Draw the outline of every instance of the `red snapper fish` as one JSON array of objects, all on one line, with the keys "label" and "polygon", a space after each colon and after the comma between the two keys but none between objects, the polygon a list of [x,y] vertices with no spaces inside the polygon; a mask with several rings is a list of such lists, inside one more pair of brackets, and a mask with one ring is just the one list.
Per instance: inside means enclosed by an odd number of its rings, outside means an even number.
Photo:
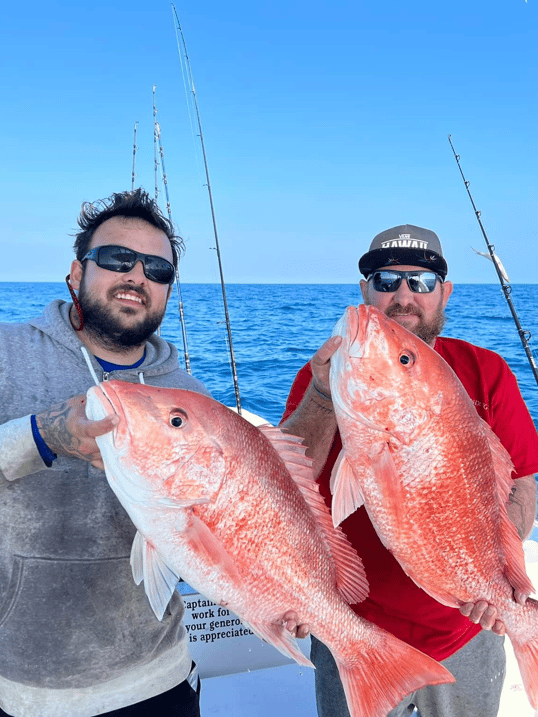
[{"label": "red snapper fish", "polygon": [[97,439],[104,462],[108,481],[138,530],[132,548],[131,563],[136,584],[142,581],[155,614],[160,620],[180,576],[207,598],[233,611],[256,634],[299,663],[312,666],[282,622],[286,612],[292,610],[333,653],[340,672],[352,717],[382,717],[408,693],[427,684],[454,681],[449,672],[435,661],[358,616],[347,603],[362,601],[368,592],[362,564],[341,530],[333,527],[330,513],[321,497],[301,440],[272,427],[257,428],[212,398],[189,391],[110,381],[88,390],[87,415],[94,420],[114,412],[121,418],[115,430]]},{"label": "red snapper fish", "polygon": [[472,402],[453,370],[431,347],[373,306],[348,307],[333,333],[344,338],[331,360],[331,390],[343,448],[331,477],[333,523],[337,525],[363,504],[384,546],[394,555],[406,573],[423,589],[442,604],[458,608],[466,603],[484,600],[497,608],[513,645],[529,700],[535,709],[538,705],[538,602],[528,598],[523,606],[515,602],[514,591],[530,594],[534,590],[525,570],[522,543],[507,514],[506,506],[511,487],[513,466],[509,455],[487,423],[479,417]]}]

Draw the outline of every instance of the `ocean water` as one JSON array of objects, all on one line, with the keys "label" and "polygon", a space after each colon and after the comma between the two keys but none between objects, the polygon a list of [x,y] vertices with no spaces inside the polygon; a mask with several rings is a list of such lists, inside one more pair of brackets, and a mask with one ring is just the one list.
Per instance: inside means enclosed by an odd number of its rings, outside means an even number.
[{"label": "ocean water", "polygon": [[[232,336],[242,406],[275,424],[280,419],[291,384],[298,370],[330,335],[334,325],[347,306],[360,303],[359,285],[257,285],[229,284],[226,289]],[[447,307],[447,323],[443,333],[497,351],[506,359],[515,374],[534,421],[538,426],[538,387],[500,285],[462,285],[456,285]],[[181,288],[192,374],[204,382],[215,398],[229,405],[235,405],[235,400],[221,287],[215,284],[184,284]],[[37,316],[48,302],[55,298],[70,299],[65,283],[0,283],[0,321],[15,322]],[[512,300],[523,328],[536,336],[530,342],[531,348],[538,348],[538,285],[513,285]],[[175,286],[162,327],[162,336],[175,344],[183,355],[183,343],[179,317],[177,292]]]}]

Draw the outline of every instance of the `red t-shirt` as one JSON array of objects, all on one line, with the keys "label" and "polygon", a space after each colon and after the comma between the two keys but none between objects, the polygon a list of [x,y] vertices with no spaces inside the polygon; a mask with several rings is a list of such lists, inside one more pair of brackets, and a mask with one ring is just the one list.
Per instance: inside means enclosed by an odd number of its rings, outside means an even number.
[{"label": "red t-shirt", "polygon": [[[363,561],[370,586],[369,596],[362,603],[351,606],[356,613],[376,624],[437,660],[443,660],[458,650],[480,631],[480,626],[473,624],[456,609],[442,605],[416,585],[404,572],[394,557],[381,543],[363,506],[342,523],[342,528]],[[515,466],[514,478],[538,473],[538,435],[531,417],[520,393],[515,377],[504,360],[496,353],[457,339],[438,337],[434,348],[454,370],[473,401],[478,413],[491,427],[509,453]],[[290,391],[282,421],[293,413],[302,399],[311,379],[310,363],[299,371]],[[331,500],[329,482],[332,468],[341,448],[340,437],[337,433],[322,473],[319,478],[320,490],[329,506]]]}]

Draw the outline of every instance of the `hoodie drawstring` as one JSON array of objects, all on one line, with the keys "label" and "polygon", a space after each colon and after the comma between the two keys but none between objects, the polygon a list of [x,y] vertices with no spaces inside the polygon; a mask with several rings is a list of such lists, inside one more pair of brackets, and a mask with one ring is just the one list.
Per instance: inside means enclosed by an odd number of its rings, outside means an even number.
[{"label": "hoodie drawstring", "polygon": [[88,367],[91,374],[96,385],[99,386],[100,382],[97,377],[96,373],[91,363],[90,357],[88,352],[85,346],[81,346],[80,348]]},{"label": "hoodie drawstring", "polygon": [[[96,385],[99,386],[101,382],[98,380],[97,375],[92,365],[89,353],[85,346],[81,346],[80,348],[86,362],[89,370]],[[140,384],[145,385],[145,381],[144,376],[142,371],[138,371],[138,376]]]}]

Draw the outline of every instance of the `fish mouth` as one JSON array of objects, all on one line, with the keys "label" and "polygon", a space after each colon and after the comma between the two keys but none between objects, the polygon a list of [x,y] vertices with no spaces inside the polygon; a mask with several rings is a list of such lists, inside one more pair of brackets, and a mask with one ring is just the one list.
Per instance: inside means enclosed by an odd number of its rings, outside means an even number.
[{"label": "fish mouth", "polygon": [[363,348],[362,356],[366,356],[366,348],[371,331],[375,329],[371,328],[375,323],[379,323],[378,316],[383,313],[371,305],[360,304],[357,309],[359,326],[357,333],[356,340]]},{"label": "fish mouth", "polygon": [[333,330],[332,336],[340,336],[342,339],[341,345],[337,348],[330,361],[330,386],[334,404],[342,408],[346,414],[344,407],[346,402],[343,398],[342,393],[343,387],[340,381],[340,377],[346,374],[346,365],[349,358],[362,358],[362,343],[358,340],[361,326],[357,307],[349,306],[336,324]]},{"label": "fish mouth", "polygon": [[377,327],[387,320],[384,314],[377,308],[369,305],[361,304],[357,307],[351,306],[347,308],[344,314],[334,327],[332,336],[339,336],[343,339],[341,347],[335,352],[335,357],[346,353],[350,359],[368,359],[368,346],[375,337]]},{"label": "fish mouth", "polygon": [[[343,343],[336,351],[331,360],[331,366],[330,379],[333,402],[338,406],[338,410],[352,421],[357,421],[366,428],[376,432],[388,440],[393,435],[385,427],[378,425],[361,413],[352,412],[349,407],[348,401],[344,399],[343,393],[346,389],[339,377],[343,376],[352,369],[350,365],[346,366],[349,360],[369,361],[368,347],[373,334],[376,330],[375,324],[380,322],[378,317],[385,315],[375,307],[369,305],[361,304],[357,307],[350,306],[336,325],[333,334],[343,337]],[[379,398],[375,397],[371,399],[375,404],[379,403]]]},{"label": "fish mouth", "polygon": [[[348,306],[343,315],[334,326],[332,336],[340,336],[343,340],[342,344],[347,344],[350,356],[356,357],[360,357],[360,348],[362,344],[360,337],[361,322],[359,318],[358,310],[362,307]],[[353,346],[355,349],[352,354],[351,350]]]},{"label": "fish mouth", "polygon": [[349,357],[355,359],[364,359],[368,358],[368,347],[372,332],[375,333],[376,325],[380,323],[380,316],[384,318],[384,314],[375,307],[369,305],[361,304],[357,307],[348,307],[344,316],[341,320],[342,324],[343,332],[339,333],[347,342]]},{"label": "fish mouth", "polygon": [[348,307],[344,315],[341,320],[343,330],[339,333],[347,343],[347,347],[349,358],[356,359],[363,359],[367,358],[368,335],[371,324],[372,315],[371,306],[361,304],[357,307]]},{"label": "fish mouth", "polygon": [[[86,410],[86,415],[89,420],[100,420],[114,414],[119,415],[121,420],[123,416],[121,405],[113,401],[113,397],[109,394],[114,391],[109,384],[102,383],[98,385],[90,387],[87,393]],[[117,427],[111,430],[113,442],[115,442],[117,431]]]},{"label": "fish mouth", "polygon": [[99,420],[110,415],[118,415],[120,419],[116,427],[106,434],[98,435],[95,439],[101,453],[103,461],[108,484],[123,506],[135,504],[147,503],[151,496],[151,491],[147,489],[145,479],[131,467],[125,464],[125,456],[129,441],[129,428],[120,398],[113,385],[107,381],[96,386],[92,386],[87,393],[86,414],[92,420]]}]

